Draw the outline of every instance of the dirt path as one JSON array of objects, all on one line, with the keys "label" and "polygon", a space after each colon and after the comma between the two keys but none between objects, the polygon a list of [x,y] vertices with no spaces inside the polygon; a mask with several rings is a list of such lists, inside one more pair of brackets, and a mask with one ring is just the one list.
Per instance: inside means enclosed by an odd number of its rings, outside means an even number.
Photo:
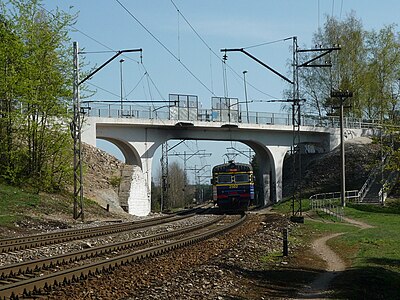
[{"label": "dirt path", "polygon": [[361,229],[373,228],[374,227],[366,223],[352,219],[345,217],[343,217],[343,220],[360,228]]},{"label": "dirt path", "polygon": [[[317,277],[306,290],[304,290],[299,294],[299,298],[308,299],[322,299],[327,298],[330,292],[328,288],[330,283],[338,274],[338,272],[346,270],[346,266],[342,259],[326,244],[328,240],[339,236],[345,233],[336,233],[316,239],[313,243],[312,247],[315,253],[321,257],[325,261],[327,265],[326,272],[319,274]],[[372,228],[373,226],[362,222],[347,218],[343,218],[343,220],[358,227],[362,229]]]},{"label": "dirt path", "polygon": [[311,284],[307,289],[300,293],[301,298],[310,299],[317,299],[326,298],[329,292],[328,288],[330,283],[337,274],[337,272],[343,271],[346,267],[345,264],[335,252],[331,250],[326,243],[329,240],[338,236],[342,235],[344,233],[337,233],[326,236],[317,239],[313,242],[312,247],[315,253],[321,257],[327,263],[326,272],[320,274]]}]

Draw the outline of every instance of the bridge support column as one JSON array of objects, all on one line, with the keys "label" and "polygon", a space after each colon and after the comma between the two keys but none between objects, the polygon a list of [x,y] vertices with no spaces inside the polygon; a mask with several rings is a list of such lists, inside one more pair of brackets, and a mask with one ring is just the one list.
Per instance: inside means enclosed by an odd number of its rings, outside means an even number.
[{"label": "bridge support column", "polygon": [[271,183],[272,199],[273,203],[276,203],[282,200],[283,177],[283,164],[284,158],[286,154],[290,148],[283,146],[268,146],[267,148],[269,149],[271,157],[271,161],[272,179],[271,177],[272,185]]},{"label": "bridge support column", "polygon": [[137,152],[140,157],[140,166],[134,166],[132,177],[130,193],[128,200],[128,209],[129,213],[138,216],[144,216],[148,215],[151,211],[151,185],[152,163],[154,152],[147,149],[148,143],[144,142],[129,142]]},{"label": "bridge support column", "polygon": [[149,159],[142,159],[142,163],[143,169],[138,166],[133,166],[132,176],[130,190],[128,201],[128,212],[133,215],[140,216],[147,216],[151,211],[151,158]]},{"label": "bridge support column", "polygon": [[259,168],[259,173],[254,175],[258,177],[261,184],[261,192],[259,195],[259,204],[263,206],[267,206],[278,202],[282,200],[283,164],[284,158],[290,147],[286,146],[267,146],[257,143],[247,143],[256,153],[257,161]]},{"label": "bridge support column", "polygon": [[96,147],[96,140],[97,136],[96,131],[96,123],[90,123],[90,121],[86,121],[83,125],[81,134],[82,136],[82,141],[92,146]]}]

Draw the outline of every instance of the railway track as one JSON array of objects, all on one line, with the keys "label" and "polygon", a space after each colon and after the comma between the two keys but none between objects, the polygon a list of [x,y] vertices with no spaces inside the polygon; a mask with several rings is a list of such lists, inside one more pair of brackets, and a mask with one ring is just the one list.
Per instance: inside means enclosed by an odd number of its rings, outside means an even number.
[{"label": "railway track", "polygon": [[171,222],[191,217],[202,208],[197,208],[180,214],[174,214],[166,216],[138,221],[121,223],[74,230],[65,230],[58,232],[53,232],[42,234],[20,237],[16,238],[2,239],[0,241],[0,253],[22,250],[54,244],[62,243],[70,241],[77,240],[99,236],[113,234],[147,227],[159,225],[167,222]]},{"label": "railway track", "polygon": [[[106,245],[62,255],[6,266],[0,268],[0,299],[18,299],[22,296],[26,296],[31,297],[44,291],[49,291],[54,287],[60,285],[87,279],[90,276],[109,271],[123,265],[136,262],[144,258],[152,257],[204,240],[233,228],[244,221],[245,216],[233,222],[217,226],[215,225],[224,219],[224,216],[219,216],[210,221],[205,222],[185,228],[135,239],[134,240]],[[86,261],[79,266],[71,268],[65,269],[66,265],[71,265],[81,261]],[[160,239],[162,242],[156,245],[152,245],[151,243]],[[143,248],[133,250],[132,249],[140,245]],[[115,256],[104,258],[104,255],[111,256],[114,252]],[[178,239],[171,241],[171,237],[179,237]],[[193,231],[200,231],[194,235]],[[211,230],[207,228],[214,226]],[[126,251],[121,254],[121,250]],[[187,236],[188,232],[192,235]],[[144,248],[145,243],[148,246]],[[92,260],[97,257],[95,261]]]}]

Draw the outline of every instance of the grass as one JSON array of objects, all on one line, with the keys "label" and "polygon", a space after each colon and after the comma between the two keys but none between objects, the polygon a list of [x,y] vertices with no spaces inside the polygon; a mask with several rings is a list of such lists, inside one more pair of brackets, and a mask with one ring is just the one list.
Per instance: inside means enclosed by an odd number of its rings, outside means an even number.
[{"label": "grass", "polygon": [[[350,205],[345,210],[346,217],[358,220],[373,226],[373,228],[363,229],[341,222],[336,222],[325,214],[313,214],[314,220],[305,219],[305,224],[297,227],[292,233],[303,245],[309,245],[316,237],[332,233],[341,232],[346,233],[336,238],[328,241],[328,245],[350,266],[346,271],[340,273],[333,282],[335,294],[331,297],[341,299],[400,299],[400,217],[399,202],[395,201],[387,207],[358,205]],[[290,213],[290,203],[286,202],[275,206],[274,210],[279,212]],[[303,203],[307,203],[306,199]]]},{"label": "grass", "polygon": [[[272,210],[280,213],[287,214],[291,214],[293,209],[293,201],[291,198],[287,198],[272,207]],[[301,201],[302,209],[303,213],[311,210],[311,203],[309,199],[303,199]],[[299,209],[298,208],[298,201],[294,201],[295,206],[295,210]]]},{"label": "grass", "polygon": [[0,213],[1,211],[0,220],[0,226],[11,227],[14,223],[22,219],[21,213],[26,212],[33,210],[38,207],[40,203],[40,199],[38,195],[32,194],[19,188],[8,186],[0,183]]},{"label": "grass", "polygon": [[282,252],[278,251],[274,251],[276,252],[267,253],[269,254],[263,256],[260,258],[261,262],[266,263],[275,263],[281,261],[282,257]]},{"label": "grass", "polygon": [[[351,232],[331,242],[329,245],[338,251],[347,260],[352,260],[351,268],[338,277],[336,284],[340,291],[338,296],[344,295],[351,298],[367,295],[369,299],[400,299],[400,249],[399,245],[400,239],[400,215],[383,207],[376,207],[373,212],[352,208],[346,208],[346,216],[355,219],[360,220],[375,227]],[[343,287],[349,282],[353,283],[352,291],[349,291]]]},{"label": "grass", "polygon": [[[28,190],[16,187],[10,186],[0,183],[0,227],[5,227],[9,228],[14,227],[16,223],[29,219],[39,219],[36,221],[41,222],[40,219],[49,215],[63,215],[72,219],[73,201],[72,196],[67,194],[38,194],[32,193]],[[85,198],[84,201],[85,215],[94,214],[104,216],[107,214],[104,209],[99,207],[96,202]]]}]

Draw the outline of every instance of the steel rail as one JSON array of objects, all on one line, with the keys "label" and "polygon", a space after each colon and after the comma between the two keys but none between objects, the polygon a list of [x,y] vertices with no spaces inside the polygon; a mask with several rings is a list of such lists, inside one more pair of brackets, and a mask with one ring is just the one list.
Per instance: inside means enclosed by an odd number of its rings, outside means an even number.
[{"label": "steel rail", "polygon": [[35,278],[33,278],[0,287],[0,299],[17,299],[21,296],[31,296],[40,292],[50,290],[52,287],[79,281],[93,275],[111,271],[121,266],[136,262],[142,259],[153,257],[163,254],[169,251],[191,245],[207,239],[227,231],[239,225],[246,219],[246,214],[242,218],[220,228],[212,230],[178,240],[140,250],[127,254],[122,255],[90,264],[69,269]]},{"label": "steel rail", "polygon": [[195,213],[184,215],[173,215],[164,217],[149,219],[141,221],[130,222],[119,224],[115,224],[89,228],[76,230],[69,230],[24,237],[2,240],[3,244],[0,243],[0,253],[22,250],[37,247],[60,243],[75,240],[83,239],[103,235],[111,234],[148,227],[168,222],[171,222],[191,217],[195,215]]},{"label": "steel rail", "polygon": [[123,222],[116,224],[104,225],[100,226],[81,229],[68,229],[60,231],[32,235],[13,238],[0,239],[0,246],[9,245],[26,242],[35,241],[48,238],[62,236],[66,236],[75,234],[78,232],[84,232],[82,233],[98,230],[105,229],[109,227],[127,226],[129,224],[139,224],[144,223],[155,220],[155,219],[159,220],[160,219],[170,218],[173,216],[164,216],[162,217],[136,221],[130,222]]},{"label": "steel rail", "polygon": [[143,245],[150,242],[167,238],[190,232],[202,228],[212,225],[222,220],[226,216],[220,216],[212,220],[169,232],[164,232],[144,237],[136,238],[128,241],[112,243],[111,244],[103,245],[70,253],[61,254],[56,256],[50,257],[2,266],[0,268],[0,280],[7,280],[7,278],[28,274],[44,269],[71,263],[82,260],[91,258],[113,252],[114,251],[126,250],[138,246]]},{"label": "steel rail", "polygon": [[72,229],[64,230],[57,232],[52,232],[40,234],[19,237],[13,238],[0,239],[0,247],[3,246],[29,242],[38,241],[43,239],[52,238],[56,238],[60,236],[64,236],[73,235],[79,232],[85,233],[93,231],[102,230],[106,229],[110,227],[116,228],[119,226],[124,227],[122,226],[127,226],[133,224],[143,224],[157,220],[163,220],[168,219],[174,217],[178,215],[185,215],[195,213],[204,208],[204,204],[203,206],[190,209],[180,212],[165,216],[154,218],[129,222],[125,222],[117,224],[99,226],[95,227],[80,229]]}]

